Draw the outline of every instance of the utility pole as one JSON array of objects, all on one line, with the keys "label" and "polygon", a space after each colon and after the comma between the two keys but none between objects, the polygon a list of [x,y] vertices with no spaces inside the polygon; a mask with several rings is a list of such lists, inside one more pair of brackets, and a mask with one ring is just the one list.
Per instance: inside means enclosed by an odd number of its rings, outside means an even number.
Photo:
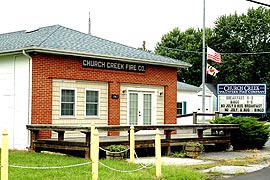
[{"label": "utility pole", "polygon": [[145,51],[146,49],[146,41],[143,41],[142,49]]},{"label": "utility pole", "polygon": [[[205,65],[205,0],[203,0],[203,39],[202,37],[203,41],[203,45],[202,48],[203,52],[202,59],[202,113],[205,113],[205,78],[206,74]],[[202,118],[203,123],[205,123],[205,118],[203,115]]]},{"label": "utility pole", "polygon": [[89,12],[89,16],[88,29],[88,34],[91,35],[91,23],[90,10]]}]

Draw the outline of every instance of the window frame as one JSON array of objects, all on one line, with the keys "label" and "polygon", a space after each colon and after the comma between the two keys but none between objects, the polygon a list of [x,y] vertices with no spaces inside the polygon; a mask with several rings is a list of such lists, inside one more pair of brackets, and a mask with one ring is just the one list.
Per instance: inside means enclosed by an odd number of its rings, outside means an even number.
[{"label": "window frame", "polygon": [[[84,99],[85,97],[84,104],[84,112],[85,112],[84,114],[86,118],[99,118],[100,116],[100,89],[85,89],[85,95]],[[87,100],[86,102],[87,98],[87,91],[94,91],[98,93],[98,97],[97,108],[97,115],[87,115],[87,109],[86,111],[87,105]]]},{"label": "window frame", "polygon": [[[177,102],[177,115],[183,115],[187,114],[187,102],[185,101],[180,101],[182,102]],[[181,114],[178,114],[178,110],[180,110],[180,108],[178,108],[178,103],[182,104],[181,105]]]},{"label": "window frame", "polygon": [[[177,115],[183,115],[183,102],[177,102],[177,111]],[[181,114],[178,114],[178,109],[180,111],[180,109],[181,109]],[[181,104],[181,107],[182,108],[178,108],[178,104]]]},{"label": "window frame", "polygon": [[[60,118],[76,118],[77,106],[77,90],[76,88],[62,87],[60,89]],[[62,90],[73,90],[74,92],[74,102],[75,100],[74,104],[73,115],[62,115]]]}]

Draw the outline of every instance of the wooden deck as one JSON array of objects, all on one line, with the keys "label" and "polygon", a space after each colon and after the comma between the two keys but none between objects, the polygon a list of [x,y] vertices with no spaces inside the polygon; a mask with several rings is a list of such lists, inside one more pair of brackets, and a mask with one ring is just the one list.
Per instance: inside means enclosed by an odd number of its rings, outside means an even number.
[{"label": "wooden deck", "polygon": [[[91,132],[91,126],[74,126],[62,125],[40,124],[34,125],[27,125],[27,129],[31,131],[31,142],[29,150],[32,150],[37,152],[42,151],[74,151],[79,151],[84,152],[86,158],[90,158]],[[205,144],[225,144],[229,145],[231,141],[231,131],[235,130],[239,130],[239,125],[233,124],[204,124],[182,125],[171,125],[135,126],[134,127],[135,132],[149,130],[154,130],[158,129],[165,134],[161,136],[161,146],[165,148],[166,153],[170,152],[172,146],[179,146],[186,142],[195,141]],[[121,144],[129,146],[129,136],[130,126],[98,126],[94,127],[100,132],[110,132],[114,131],[119,132],[126,132],[127,135],[123,136],[100,136],[100,147],[105,147],[112,144]],[[135,148],[147,148],[154,147],[155,143],[155,134],[145,134],[141,135],[135,135]],[[39,139],[39,132],[45,130],[57,132],[57,138],[45,139]],[[65,131],[76,131],[82,133],[82,136],[78,137],[65,137]]]}]

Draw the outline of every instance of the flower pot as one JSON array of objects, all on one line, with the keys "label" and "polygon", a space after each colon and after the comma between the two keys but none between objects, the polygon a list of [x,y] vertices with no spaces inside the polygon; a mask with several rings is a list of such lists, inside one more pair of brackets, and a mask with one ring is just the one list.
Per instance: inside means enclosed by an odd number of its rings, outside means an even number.
[{"label": "flower pot", "polygon": [[186,144],[184,148],[184,151],[187,157],[196,158],[202,153],[203,149],[203,145],[199,144],[195,144],[189,143],[191,144]]},{"label": "flower pot", "polygon": [[106,159],[125,159],[126,156],[124,155],[127,153],[123,152],[117,153],[110,152],[106,152]]},{"label": "flower pot", "polygon": [[185,151],[185,153],[187,157],[196,158],[201,154],[201,151]]},{"label": "flower pot", "polygon": [[196,152],[201,152],[202,151],[201,147],[191,146],[186,146],[185,150],[191,152],[195,151]]}]

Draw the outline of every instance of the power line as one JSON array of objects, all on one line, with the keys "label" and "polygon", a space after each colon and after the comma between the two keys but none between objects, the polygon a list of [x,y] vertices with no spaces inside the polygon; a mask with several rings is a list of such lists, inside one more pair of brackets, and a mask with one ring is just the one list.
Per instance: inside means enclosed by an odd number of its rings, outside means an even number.
[{"label": "power line", "polygon": [[257,52],[251,53],[253,52],[248,52],[246,53],[219,53],[222,55],[235,55],[233,54],[240,55],[255,55],[266,54],[270,54],[270,52]]},{"label": "power line", "polygon": [[201,54],[204,52],[198,51],[184,50],[173,48],[171,48],[163,46],[158,46],[161,48],[166,49],[173,50],[181,52],[194,53]]},{"label": "power line", "polygon": [[[266,52],[268,51],[264,52],[246,52],[242,53],[238,52],[239,53],[235,52],[218,52],[222,55],[255,55],[266,54],[270,54],[270,52]],[[184,50],[175,48],[171,48],[163,46],[158,46],[161,48],[166,49],[173,50],[181,52],[192,53],[202,54],[203,53],[202,51],[198,51]]]},{"label": "power line", "polygon": [[251,2],[262,5],[269,7],[270,7],[270,5],[268,4],[263,3],[258,1],[250,0],[245,0]]}]

